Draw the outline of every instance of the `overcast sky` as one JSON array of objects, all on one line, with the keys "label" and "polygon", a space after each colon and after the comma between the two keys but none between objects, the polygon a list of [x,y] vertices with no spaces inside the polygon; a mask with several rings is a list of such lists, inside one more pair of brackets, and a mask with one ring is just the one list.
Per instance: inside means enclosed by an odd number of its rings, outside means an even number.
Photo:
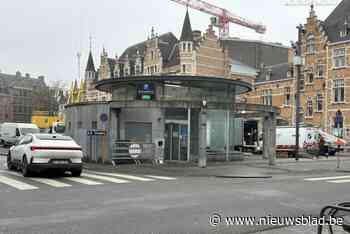
[{"label": "overcast sky", "polygon": [[[146,39],[153,25],[157,33],[161,34],[171,31],[179,38],[186,8],[169,0],[29,0],[2,0],[0,19],[0,70],[5,73],[14,73],[18,70],[23,73],[29,73],[33,76],[44,75],[49,82],[60,80],[71,81],[78,77],[77,52],[82,51],[82,70],[84,70],[89,49],[89,34],[93,36],[93,51],[95,63],[99,64],[99,57],[103,47],[105,47],[110,57],[114,57],[116,53],[120,55],[126,47]],[[295,26],[299,23],[305,23],[309,10],[308,6],[286,6],[286,0],[205,0],[211,3],[221,6],[242,17],[262,23],[267,26],[267,33],[262,36],[234,24],[230,25],[230,35],[236,37],[261,40],[282,43],[289,46],[289,41],[297,39]],[[193,29],[205,30],[209,23],[209,15],[190,9],[190,16]],[[336,7],[335,6],[316,6],[315,9],[319,19],[323,19]]]}]

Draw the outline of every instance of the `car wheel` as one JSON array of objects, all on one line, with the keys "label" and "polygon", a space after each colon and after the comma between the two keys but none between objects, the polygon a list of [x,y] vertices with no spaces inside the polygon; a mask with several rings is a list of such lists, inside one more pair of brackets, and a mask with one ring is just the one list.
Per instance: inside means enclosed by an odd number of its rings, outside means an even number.
[{"label": "car wheel", "polygon": [[22,169],[21,167],[22,171],[22,175],[25,177],[28,177],[30,174],[30,172],[28,168],[28,164],[26,156],[24,156],[22,162]]},{"label": "car wheel", "polygon": [[9,170],[14,170],[15,169],[15,165],[14,167],[13,163],[11,159],[11,155],[9,151],[7,158],[7,166]]},{"label": "car wheel", "polygon": [[82,171],[81,169],[77,169],[79,170],[75,170],[71,171],[73,177],[79,177],[81,175]]}]

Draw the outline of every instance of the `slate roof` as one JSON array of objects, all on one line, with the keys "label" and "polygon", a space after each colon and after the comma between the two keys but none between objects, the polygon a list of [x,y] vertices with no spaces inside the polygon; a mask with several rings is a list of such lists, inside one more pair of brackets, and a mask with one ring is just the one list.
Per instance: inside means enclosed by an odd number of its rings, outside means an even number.
[{"label": "slate roof", "polygon": [[[287,74],[290,68],[290,64],[288,63],[280,63],[282,64],[278,64],[270,66],[265,67],[265,68],[259,75],[256,80],[256,83],[260,83],[263,82],[281,80],[288,79]],[[269,71],[271,71],[270,78],[269,80],[266,80],[266,76]]]},{"label": "slate roof", "polygon": [[91,51],[90,50],[88,60],[86,68],[86,71],[91,71],[95,72],[96,71],[95,68],[93,58]]},{"label": "slate roof", "polygon": [[193,41],[193,33],[190,21],[190,19],[189,14],[187,9],[186,13],[182,29],[181,38],[180,36],[180,41]]},{"label": "slate roof", "polygon": [[[350,0],[343,0],[333,11],[326,19],[323,23],[323,27],[324,26],[327,33],[328,38],[330,42],[336,42],[350,40]],[[348,29],[348,33],[346,36],[342,37],[340,36],[340,32],[346,30],[346,27],[345,22],[349,23],[347,24]]]},{"label": "slate roof", "polygon": [[266,66],[270,66],[274,65],[288,62],[288,53],[289,47],[276,43],[272,43],[254,40],[250,40],[235,38],[230,38],[219,41],[228,51],[228,55],[231,60],[238,61],[249,66],[259,70],[262,64]]},{"label": "slate roof", "polygon": [[46,86],[45,82],[37,78],[31,78],[19,75],[15,75],[9,74],[0,73],[0,85],[3,85],[1,86],[11,88],[15,87],[19,87],[24,88],[33,89]]},{"label": "slate roof", "polygon": [[[158,38],[158,45],[161,51],[163,57],[163,61],[165,66],[176,62],[176,56],[173,55],[173,50],[175,46],[178,42],[178,40],[174,35],[173,33],[169,32],[168,33],[160,35]],[[127,56],[129,60],[135,60],[137,55],[137,51],[139,51],[140,55],[143,56],[145,52],[146,48],[146,46],[147,40],[142,42],[134,45],[127,48],[124,52],[120,57],[120,60],[125,60]]]}]

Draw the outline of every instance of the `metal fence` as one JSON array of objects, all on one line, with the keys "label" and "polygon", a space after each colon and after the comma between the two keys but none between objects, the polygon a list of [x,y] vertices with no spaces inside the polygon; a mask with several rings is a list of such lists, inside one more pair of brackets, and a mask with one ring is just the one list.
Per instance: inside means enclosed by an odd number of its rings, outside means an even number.
[{"label": "metal fence", "polygon": [[[121,161],[124,160],[131,160],[135,162],[137,164],[139,164],[144,161],[149,161],[153,163],[155,163],[155,144],[153,143],[138,142],[130,141],[124,141],[116,140],[118,141],[114,141],[112,151],[112,161],[116,164]],[[141,150],[140,154],[136,155],[131,155],[129,151],[130,146],[136,144],[140,146]]]}]

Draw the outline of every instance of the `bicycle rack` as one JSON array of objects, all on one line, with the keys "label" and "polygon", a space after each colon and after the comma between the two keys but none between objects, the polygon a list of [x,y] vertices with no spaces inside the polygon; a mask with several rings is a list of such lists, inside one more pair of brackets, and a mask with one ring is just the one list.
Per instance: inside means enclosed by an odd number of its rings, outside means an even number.
[{"label": "bicycle rack", "polygon": [[[332,227],[329,223],[329,218],[332,217],[341,217],[346,215],[342,215],[336,216],[339,211],[348,212],[350,215],[350,202],[346,202],[336,205],[330,205],[323,207],[320,213],[320,218],[325,217],[326,217],[326,222],[328,225],[330,234],[332,234],[334,233]],[[350,222],[344,222],[342,226],[344,230],[345,231],[349,233],[350,233]],[[318,225],[317,234],[322,234],[323,225],[318,224],[320,225]]]}]

